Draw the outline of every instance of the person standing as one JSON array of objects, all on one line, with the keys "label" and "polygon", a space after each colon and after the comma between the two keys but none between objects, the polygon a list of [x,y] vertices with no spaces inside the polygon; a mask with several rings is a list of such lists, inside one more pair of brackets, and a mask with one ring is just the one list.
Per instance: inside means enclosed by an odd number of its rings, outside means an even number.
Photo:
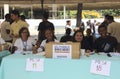
[{"label": "person standing", "polygon": [[85,26],[84,22],[81,22],[80,29],[84,34]]},{"label": "person standing", "polygon": [[66,22],[65,30],[68,28],[70,28],[72,32],[72,29],[71,22],[72,21],[68,20]]},{"label": "person standing", "polygon": [[18,10],[13,10],[11,13],[11,18],[13,21],[13,23],[11,25],[11,31],[12,29],[11,34],[12,35],[14,39],[13,40],[13,44],[15,40],[17,40],[15,39],[19,37],[19,30],[23,27],[28,27],[29,26],[27,22],[23,21],[20,19],[20,15]]},{"label": "person standing", "polygon": [[120,52],[120,23],[114,21],[114,17],[113,16],[109,16],[108,19],[108,23],[110,23],[107,27],[107,32],[112,36],[116,38],[118,42],[117,49],[116,48],[117,52]]},{"label": "person standing", "polygon": [[111,15],[106,14],[104,17],[104,21],[100,24],[103,25],[106,27],[107,27],[109,23],[108,24],[107,18]]},{"label": "person standing", "polygon": [[46,12],[44,12],[42,16],[42,23],[41,21],[38,27],[38,37],[37,46],[39,47],[41,43],[45,38],[46,40],[45,34],[45,30],[48,29],[52,30],[53,34],[54,34],[55,29],[53,23],[49,22],[48,20],[49,14]]},{"label": "person standing", "polygon": [[2,38],[6,41],[4,42],[8,42],[12,43],[12,38],[10,34],[11,29],[10,24],[11,20],[10,15],[9,13],[5,15],[5,20],[2,22],[1,27],[1,38]]}]

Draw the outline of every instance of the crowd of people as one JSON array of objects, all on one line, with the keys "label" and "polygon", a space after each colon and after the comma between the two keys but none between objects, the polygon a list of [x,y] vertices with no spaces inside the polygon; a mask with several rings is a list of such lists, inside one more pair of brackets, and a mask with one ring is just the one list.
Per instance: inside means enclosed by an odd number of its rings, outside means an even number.
[{"label": "crowd of people", "polygon": [[[114,21],[114,17],[110,15],[105,15],[105,20],[101,23],[97,23],[95,20],[93,24],[90,23],[90,19],[88,22],[87,20],[87,29],[85,32],[87,34],[84,34],[85,27],[84,23],[82,21],[81,24],[77,29],[73,29],[71,26],[71,24],[70,20],[66,21],[65,31],[65,35],[60,38],[62,39],[58,40],[57,41],[57,37],[55,35],[55,29],[54,24],[48,21],[49,16],[48,12],[44,12],[42,18],[42,23],[41,21],[38,27],[38,39],[36,40],[30,35],[29,28],[28,29],[29,25],[25,20],[25,16],[24,15],[20,15],[18,10],[14,10],[8,14],[5,15],[5,20],[2,22],[1,27],[1,37],[2,41],[1,41],[0,39],[0,44],[2,44],[2,42],[3,41],[7,43],[8,42],[14,45],[11,47],[15,50],[9,50],[13,53],[21,53],[24,51],[33,51],[34,55],[36,53],[42,52],[40,51],[45,51],[45,47],[46,43],[51,42],[79,42],[81,46],[81,49],[85,49],[85,52],[93,52],[91,51],[99,52],[103,52],[107,53],[112,52],[120,52],[120,23]],[[97,27],[98,31],[96,33],[96,29]],[[95,36],[98,34],[100,36]],[[73,35],[70,33],[73,32]]]}]

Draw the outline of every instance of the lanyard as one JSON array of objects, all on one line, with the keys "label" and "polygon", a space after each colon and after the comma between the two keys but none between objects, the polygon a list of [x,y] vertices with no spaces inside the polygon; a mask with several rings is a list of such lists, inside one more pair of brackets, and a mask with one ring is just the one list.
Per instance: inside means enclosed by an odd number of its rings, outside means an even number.
[{"label": "lanyard", "polygon": [[27,49],[27,41],[23,41],[23,45],[25,52]]}]

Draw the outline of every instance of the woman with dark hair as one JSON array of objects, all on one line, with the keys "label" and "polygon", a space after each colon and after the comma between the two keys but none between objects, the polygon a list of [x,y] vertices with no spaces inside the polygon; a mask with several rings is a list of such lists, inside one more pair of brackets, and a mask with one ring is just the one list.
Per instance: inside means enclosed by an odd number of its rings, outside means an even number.
[{"label": "woman with dark hair", "polygon": [[19,31],[19,37],[21,38],[19,38],[15,41],[14,46],[16,47],[15,52],[16,53],[21,53],[25,51],[32,51],[32,44],[35,44],[35,42],[34,38],[30,37],[30,35],[29,31],[27,27],[22,27]]},{"label": "woman with dark hair", "polygon": [[39,53],[43,51],[45,51],[45,49],[46,43],[51,42],[59,42],[56,38],[53,32],[54,31],[50,29],[46,29],[45,32],[45,38],[41,43],[39,47],[40,48],[34,48],[34,49],[33,53],[36,54],[34,53]]},{"label": "woman with dark hair", "polygon": [[84,36],[82,32],[83,31],[78,30],[74,32],[76,33],[73,34],[73,42],[80,42],[81,46],[81,49],[85,49],[86,52],[90,52],[90,48],[91,49],[89,44],[86,40],[85,38],[84,40]]},{"label": "woman with dark hair", "polygon": [[39,30],[38,35],[37,47],[39,47],[42,41],[46,38],[45,35],[45,30],[47,29],[51,29],[53,32],[54,34],[55,30],[54,24],[49,21],[48,22],[49,14],[48,12],[44,12],[42,16],[42,23],[41,21],[38,27],[38,32]]}]

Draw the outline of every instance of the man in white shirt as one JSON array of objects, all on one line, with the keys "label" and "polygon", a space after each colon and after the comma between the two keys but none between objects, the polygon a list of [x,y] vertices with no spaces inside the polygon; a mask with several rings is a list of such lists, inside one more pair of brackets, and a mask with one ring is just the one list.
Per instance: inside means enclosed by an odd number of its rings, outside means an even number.
[{"label": "man in white shirt", "polygon": [[66,22],[65,31],[68,27],[69,28],[72,30],[71,22],[72,21],[68,20]]}]

